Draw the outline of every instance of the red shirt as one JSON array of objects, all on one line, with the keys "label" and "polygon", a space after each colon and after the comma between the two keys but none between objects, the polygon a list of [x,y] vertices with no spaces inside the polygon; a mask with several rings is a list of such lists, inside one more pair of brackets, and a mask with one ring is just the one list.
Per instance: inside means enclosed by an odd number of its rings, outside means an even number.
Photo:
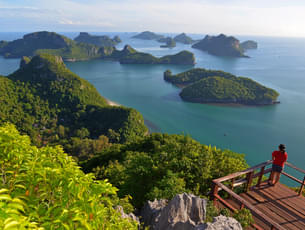
[{"label": "red shirt", "polygon": [[275,151],[272,153],[272,157],[275,158],[273,162],[273,164],[283,167],[285,162],[287,161],[288,156],[286,152],[284,153],[283,153],[280,151]]}]

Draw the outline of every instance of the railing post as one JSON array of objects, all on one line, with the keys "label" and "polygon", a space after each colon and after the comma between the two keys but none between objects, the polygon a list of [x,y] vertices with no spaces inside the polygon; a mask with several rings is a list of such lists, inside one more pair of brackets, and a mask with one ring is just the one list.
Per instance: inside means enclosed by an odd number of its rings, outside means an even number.
[{"label": "railing post", "polygon": [[303,189],[305,184],[305,175],[303,181],[303,182],[300,188],[299,193],[298,195],[301,196],[302,194]]},{"label": "railing post", "polygon": [[263,175],[264,175],[265,170],[265,166],[264,165],[261,169],[257,184],[255,185],[258,187],[260,187]]},{"label": "railing post", "polygon": [[217,184],[213,182],[212,193],[211,194],[211,198],[213,201],[214,206],[216,207],[217,205],[217,200],[216,196],[218,193],[218,185]]},{"label": "railing post", "polygon": [[245,188],[246,191],[244,192],[248,192],[251,186],[253,178],[254,171],[252,171],[248,173],[247,175],[247,179],[246,190]]}]

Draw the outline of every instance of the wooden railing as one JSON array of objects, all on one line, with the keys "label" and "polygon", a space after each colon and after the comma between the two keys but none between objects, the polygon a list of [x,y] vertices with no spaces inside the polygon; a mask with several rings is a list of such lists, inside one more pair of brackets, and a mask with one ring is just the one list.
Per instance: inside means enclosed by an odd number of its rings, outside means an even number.
[{"label": "wooden railing", "polygon": [[[217,205],[217,201],[219,201],[225,206],[235,212],[237,209],[235,208],[218,194],[219,191],[223,190],[228,193],[230,197],[235,198],[240,204],[240,209],[245,207],[262,219],[269,224],[271,229],[286,230],[284,228],[244,199],[233,191],[234,188],[245,184],[244,191],[248,192],[252,185],[253,179],[258,178],[255,186],[260,187],[262,180],[264,175],[271,172],[271,168],[265,169],[272,164],[272,160],[268,161],[252,167],[240,172],[238,172],[213,180],[213,186],[211,196],[214,202],[215,207]],[[298,194],[301,195],[304,188],[305,182],[305,170],[300,169],[288,162],[287,161],[285,165],[304,174],[304,179],[302,181],[287,173],[283,171],[282,174],[295,181],[296,182],[301,184]],[[263,230],[263,229],[255,224],[255,223],[251,225],[256,229]],[[230,186],[228,187],[222,183],[230,181]],[[243,176],[246,176],[246,178],[239,178]],[[257,172],[255,171],[260,170]]]}]

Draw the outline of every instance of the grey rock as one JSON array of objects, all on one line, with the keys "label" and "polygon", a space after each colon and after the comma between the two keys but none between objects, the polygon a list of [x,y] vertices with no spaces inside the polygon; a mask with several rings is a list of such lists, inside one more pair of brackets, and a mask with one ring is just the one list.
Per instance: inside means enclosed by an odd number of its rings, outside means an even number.
[{"label": "grey rock", "polygon": [[233,218],[220,215],[221,216],[215,217],[213,218],[213,222],[211,223],[203,224],[199,225],[194,229],[197,230],[241,230],[243,229],[241,225],[238,221]]},{"label": "grey rock", "polygon": [[166,206],[165,204],[165,200],[156,201],[148,203],[145,205],[142,211],[142,217],[144,221],[145,226],[150,226],[152,230],[194,230],[197,225],[203,224],[205,219],[206,213],[206,200],[200,198],[191,194],[184,193],[175,196]]},{"label": "grey rock", "polygon": [[139,218],[137,217],[132,213],[126,214],[124,211],[122,206],[117,206],[116,209],[121,215],[123,217],[121,218],[130,219],[139,223],[140,223]]},{"label": "grey rock", "polygon": [[141,213],[142,221],[144,222],[144,226],[151,226],[151,229],[155,229],[159,219],[161,211],[166,207],[168,201],[164,199],[159,200],[155,199],[154,201],[150,201],[146,202],[141,211]]}]

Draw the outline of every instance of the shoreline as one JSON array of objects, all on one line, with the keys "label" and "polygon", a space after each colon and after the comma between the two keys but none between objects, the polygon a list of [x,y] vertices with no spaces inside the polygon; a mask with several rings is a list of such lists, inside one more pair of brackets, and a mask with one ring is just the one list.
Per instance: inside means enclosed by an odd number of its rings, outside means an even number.
[{"label": "shoreline", "polygon": [[106,98],[105,99],[106,101],[109,106],[123,106],[121,104],[117,103]]}]

